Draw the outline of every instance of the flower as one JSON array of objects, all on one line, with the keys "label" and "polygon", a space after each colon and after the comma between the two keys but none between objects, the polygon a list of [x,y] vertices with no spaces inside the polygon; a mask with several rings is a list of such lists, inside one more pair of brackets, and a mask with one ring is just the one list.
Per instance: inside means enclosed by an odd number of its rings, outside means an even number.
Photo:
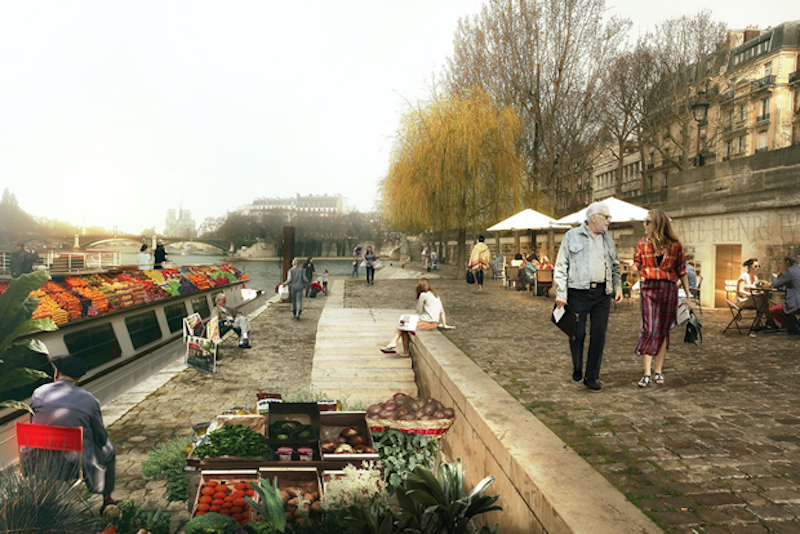
[{"label": "flower", "polygon": [[313,289],[315,289],[318,291],[322,289],[320,284],[316,282],[313,282],[310,287]]},{"label": "flower", "polygon": [[329,482],[327,490],[321,500],[321,506],[323,510],[330,510],[345,509],[355,504],[367,506],[375,499],[384,504],[388,503],[388,494],[386,490],[386,485],[382,478],[381,473],[375,466],[374,462],[362,462],[363,468],[359,470],[351,464],[343,468],[343,476],[334,479]]}]

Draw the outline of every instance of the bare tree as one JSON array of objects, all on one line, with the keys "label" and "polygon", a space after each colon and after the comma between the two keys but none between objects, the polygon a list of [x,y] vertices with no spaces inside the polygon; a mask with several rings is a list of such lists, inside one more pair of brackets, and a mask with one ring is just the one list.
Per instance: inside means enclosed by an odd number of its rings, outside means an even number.
[{"label": "bare tree", "polygon": [[522,145],[527,171],[526,203],[549,212],[554,212],[565,185],[573,175],[576,163],[589,159],[600,130],[598,93],[603,73],[617,55],[631,21],[607,16],[603,0],[563,0],[557,1],[489,0],[478,15],[460,21],[454,40],[454,51],[448,62],[444,76],[449,90],[456,92],[472,86],[482,87],[503,104],[515,106],[523,122],[524,134]]}]

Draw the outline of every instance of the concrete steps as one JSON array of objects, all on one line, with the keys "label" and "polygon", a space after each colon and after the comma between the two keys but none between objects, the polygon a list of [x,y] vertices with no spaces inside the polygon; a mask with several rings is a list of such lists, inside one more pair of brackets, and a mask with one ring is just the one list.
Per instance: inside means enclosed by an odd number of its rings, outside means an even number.
[{"label": "concrete steps", "polygon": [[344,288],[344,281],[338,280],[333,283],[325,306],[319,320],[311,380],[313,389],[347,400],[349,404],[361,402],[367,405],[384,401],[399,391],[416,396],[418,392],[411,358],[398,358],[391,354],[384,354],[379,351],[393,336],[398,317],[409,310],[346,309],[340,306]]}]

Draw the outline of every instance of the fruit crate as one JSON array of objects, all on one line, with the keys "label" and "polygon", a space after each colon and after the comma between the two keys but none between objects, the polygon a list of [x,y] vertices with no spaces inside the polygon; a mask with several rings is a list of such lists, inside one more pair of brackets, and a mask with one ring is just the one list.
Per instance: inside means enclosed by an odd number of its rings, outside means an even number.
[{"label": "fruit crate", "polygon": [[[371,451],[375,450],[370,430],[366,418],[366,412],[360,411],[350,411],[348,412],[324,412],[320,414],[321,425],[320,436],[322,455],[323,460],[345,461],[360,466],[360,461],[374,461],[379,459],[378,452],[364,452],[344,453],[326,452],[329,443],[338,439],[345,439],[351,446],[363,446]],[[352,444],[353,439],[342,436],[343,430],[352,429],[362,438],[363,442],[357,442],[357,445]]]},{"label": "fruit crate", "polygon": [[[287,515],[287,521],[292,522],[300,515],[291,508],[291,499],[295,498],[298,489],[302,492],[306,500],[319,503],[322,493],[318,469],[314,467],[265,467],[258,470],[259,477],[271,484],[277,479],[278,489],[282,492],[281,496],[284,503],[284,510]],[[318,503],[315,508],[318,512],[320,507]],[[311,514],[312,520],[317,514]],[[288,495],[288,499],[284,498]]]},{"label": "fruit crate", "polygon": [[[247,522],[255,519],[256,513],[254,509],[242,500],[245,495],[258,503],[258,494],[249,486],[249,482],[255,481],[259,479],[258,471],[254,469],[246,469],[242,470],[206,470],[201,472],[200,479],[191,513],[192,517],[213,511],[225,515],[230,515],[242,526]],[[244,491],[244,496],[238,493]],[[224,491],[217,490],[224,487]]]}]

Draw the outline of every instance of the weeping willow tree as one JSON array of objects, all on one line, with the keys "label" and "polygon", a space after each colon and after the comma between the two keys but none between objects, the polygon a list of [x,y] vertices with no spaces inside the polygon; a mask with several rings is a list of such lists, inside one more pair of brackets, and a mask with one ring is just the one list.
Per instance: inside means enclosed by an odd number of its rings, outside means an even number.
[{"label": "weeping willow tree", "polygon": [[482,90],[474,89],[436,97],[426,105],[411,110],[404,116],[393,148],[389,172],[381,183],[382,195],[381,204],[384,217],[393,229],[412,232],[431,230],[435,232],[457,232],[457,267],[460,275],[466,262],[465,253],[467,231],[480,231],[517,210],[522,186],[523,164],[520,151],[522,126],[514,107],[498,105]]}]

